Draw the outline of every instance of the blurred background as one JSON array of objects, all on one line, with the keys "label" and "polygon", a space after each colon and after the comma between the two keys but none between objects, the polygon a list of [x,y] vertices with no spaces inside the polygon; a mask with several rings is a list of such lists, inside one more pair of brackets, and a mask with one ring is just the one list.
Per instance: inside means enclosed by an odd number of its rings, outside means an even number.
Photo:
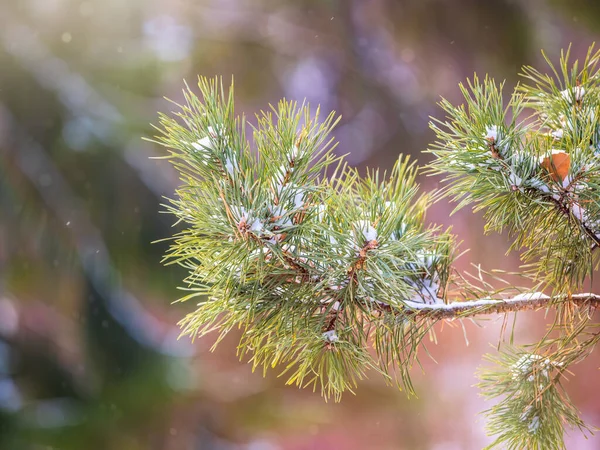
[{"label": "blurred background", "polygon": [[[151,135],[157,112],[173,109],[162,97],[180,100],[184,78],[192,85],[197,75],[235,77],[238,111],[250,116],[282,97],[312,102],[344,116],[335,134],[350,162],[360,167],[390,167],[400,152],[411,154],[424,164],[428,157],[421,154],[433,137],[428,128],[429,115],[442,115],[436,105],[440,95],[459,102],[458,82],[475,73],[489,73],[513,87],[521,64],[542,66],[541,47],[556,61],[560,49],[572,42],[575,55],[581,56],[600,35],[600,2],[589,0],[135,0],[0,0],[0,449],[234,450],[321,449],[477,449],[488,443],[480,411],[488,407],[472,386],[481,355],[497,345],[502,318],[465,323],[467,343],[460,325],[439,327],[438,342],[426,345],[436,361],[423,354],[423,368],[413,370],[419,398],[409,399],[377,378],[362,382],[356,395],[347,394],[340,404],[325,403],[318,394],[286,386],[272,373],[264,379],[235,357],[236,335],[226,339],[215,353],[210,353],[211,339],[178,340],[177,322],[194,304],[174,304],[185,271],[159,263],[167,245],[150,243],[171,234],[173,218],[158,212],[179,183],[169,163],[151,158],[165,151],[140,139]],[[431,210],[427,220],[452,226],[469,251],[458,263],[464,269],[477,262],[488,268],[516,269],[518,257],[506,256],[507,236],[482,234],[482,218],[466,210],[448,218],[452,206],[440,203]],[[598,355],[591,356],[573,375],[567,389],[589,424],[600,425],[600,396],[597,392]],[[520,342],[531,342],[545,329],[543,313],[521,314],[516,330]],[[568,449],[600,449],[600,437],[583,438],[575,433],[568,438]],[[436,188],[438,179],[422,179],[424,189]]]}]

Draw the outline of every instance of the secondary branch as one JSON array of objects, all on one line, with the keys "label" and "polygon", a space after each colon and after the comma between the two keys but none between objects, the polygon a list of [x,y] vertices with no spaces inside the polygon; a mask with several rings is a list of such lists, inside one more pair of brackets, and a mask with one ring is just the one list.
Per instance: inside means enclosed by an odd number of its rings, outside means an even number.
[{"label": "secondary branch", "polygon": [[417,316],[426,316],[433,319],[457,319],[470,317],[478,315],[514,312],[526,310],[535,310],[547,307],[552,303],[556,303],[571,302],[580,307],[587,307],[596,308],[600,306],[600,295],[589,293],[585,293],[573,295],[564,295],[552,297],[537,292],[518,295],[512,298],[504,299],[482,299],[474,301],[454,302],[447,304],[425,304],[408,301],[404,302],[408,310]]}]

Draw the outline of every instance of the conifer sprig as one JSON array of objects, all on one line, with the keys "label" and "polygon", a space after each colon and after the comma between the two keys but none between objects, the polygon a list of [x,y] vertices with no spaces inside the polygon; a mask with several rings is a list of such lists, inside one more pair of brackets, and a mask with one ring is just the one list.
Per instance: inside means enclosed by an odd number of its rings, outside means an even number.
[{"label": "conifer sprig", "polygon": [[530,66],[523,69],[525,83],[517,87],[505,106],[501,87],[487,76],[483,81],[476,77],[461,87],[465,100],[464,105],[456,106],[443,99],[441,105],[447,115],[445,119],[432,121],[431,125],[438,139],[428,150],[437,157],[430,167],[433,173],[444,175],[447,183],[443,193],[458,202],[457,209],[473,203],[475,211],[483,210],[486,221],[486,230],[507,230],[514,239],[512,249],[525,249],[521,257],[535,274],[562,292],[576,291],[598,265],[598,254],[593,251],[600,243],[600,130],[599,121],[600,105],[599,76],[597,68],[600,53],[591,48],[582,66],[576,61],[570,66],[569,52],[563,53],[558,69],[550,63],[551,75],[543,74]]},{"label": "conifer sprig", "polygon": [[438,198],[449,197],[457,203],[457,209],[470,205],[484,212],[487,230],[508,231],[513,240],[511,249],[523,250],[524,269],[540,287],[549,287],[554,293],[552,299],[536,294],[527,294],[519,299],[528,298],[528,304],[547,298],[546,306],[555,306],[557,313],[545,336],[528,349],[502,348],[498,357],[489,357],[498,367],[481,372],[481,388],[486,397],[503,397],[500,403],[488,410],[488,430],[498,439],[489,447],[541,449],[564,448],[563,429],[565,425],[585,430],[574,406],[560,386],[569,366],[586,357],[596,345],[599,339],[586,304],[596,308],[597,295],[575,294],[598,267],[600,235],[600,96],[598,63],[600,55],[592,46],[581,65],[578,61],[570,62],[570,51],[562,52],[559,64],[556,68],[544,54],[550,68],[549,75],[527,66],[521,71],[526,82],[517,86],[505,105],[501,86],[488,77],[482,81],[476,77],[461,88],[466,103],[456,107],[446,100],[440,102],[447,118],[431,121],[438,140],[428,149],[436,158],[429,168],[431,173],[444,175],[446,184]]},{"label": "conifer sprig", "polygon": [[489,433],[497,436],[495,440],[488,448],[499,447],[514,450],[526,449],[545,450],[564,449],[564,427],[568,426],[583,431],[590,431],[581,420],[578,412],[562,388],[560,381],[563,375],[565,364],[563,360],[545,356],[506,346],[497,357],[487,356],[487,360],[494,366],[480,371],[479,376],[482,381],[479,385],[485,397],[490,399],[500,397],[500,401],[485,412],[489,418],[487,426]]},{"label": "conifer sprig", "polygon": [[[180,322],[184,333],[194,338],[216,330],[218,341],[235,327],[243,330],[238,350],[240,357],[249,357],[254,369],[280,366],[289,383],[321,389],[323,396],[339,399],[343,391],[352,390],[371,368],[412,391],[409,373],[421,341],[432,323],[425,314],[416,314],[418,304],[444,304],[456,244],[449,232],[424,225],[424,215],[430,199],[417,193],[415,164],[401,157],[389,174],[371,171],[364,178],[334,155],[330,131],[336,120],[332,114],[320,122],[318,108],[313,115],[308,106],[285,101],[258,116],[253,129],[253,147],[244,138],[245,121],[234,116],[232,87],[227,92],[219,79],[199,79],[200,99],[188,88],[184,93],[186,101],[173,116],[161,115],[156,141],[169,149],[171,161],[180,172],[183,183],[167,208],[184,227],[174,238],[165,262],[181,264],[189,270],[186,289],[191,292],[181,300],[201,299],[197,309]],[[334,169],[330,177],[322,176],[328,168]]]}]

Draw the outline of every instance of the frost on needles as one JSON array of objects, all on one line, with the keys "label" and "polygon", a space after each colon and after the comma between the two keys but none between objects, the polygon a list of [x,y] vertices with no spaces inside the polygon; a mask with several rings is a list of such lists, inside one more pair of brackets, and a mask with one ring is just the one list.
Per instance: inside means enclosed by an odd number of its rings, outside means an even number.
[{"label": "frost on needles", "polygon": [[[165,262],[180,264],[189,270],[183,300],[197,299],[199,305],[181,321],[183,334],[195,338],[214,331],[220,340],[232,329],[242,330],[237,354],[264,371],[273,367],[292,384],[319,389],[324,397],[338,400],[372,369],[413,394],[410,373],[424,338],[438,321],[470,318],[476,315],[551,308],[557,312],[541,340],[525,347],[502,346],[498,355],[487,357],[495,366],[480,370],[481,388],[485,397],[501,397],[488,411],[488,431],[497,438],[490,447],[550,449],[563,448],[563,426],[586,429],[561,385],[568,369],[591,353],[600,335],[590,317],[600,297],[578,292],[597,266],[600,240],[600,75],[596,69],[600,53],[591,50],[583,62],[569,63],[569,51],[546,74],[529,67],[523,68],[524,83],[516,88],[505,105],[501,84],[476,77],[461,86],[465,101],[460,107],[441,101],[446,118],[431,122],[438,139],[428,150],[436,156],[428,172],[444,175],[445,187],[433,195],[419,193],[416,183],[417,167],[402,155],[388,174],[371,170],[363,177],[333,154],[332,129],[337,121],[333,114],[321,118],[320,111],[285,100],[248,122],[234,113],[233,86],[225,90],[220,79],[199,78],[199,97],[189,87],[184,90],[185,102],[169,115],[161,114],[155,141],[170,150],[167,157],[180,173],[182,183],[167,208],[178,220],[178,233],[173,236]],[[457,274],[452,265],[457,256],[456,239],[445,228],[424,225],[424,214],[433,199],[447,198],[485,213],[486,230],[509,230],[513,249],[522,250],[522,273],[535,287],[527,293],[512,285],[492,286],[479,268],[475,276]],[[246,139],[246,130],[252,131],[252,144]]]}]

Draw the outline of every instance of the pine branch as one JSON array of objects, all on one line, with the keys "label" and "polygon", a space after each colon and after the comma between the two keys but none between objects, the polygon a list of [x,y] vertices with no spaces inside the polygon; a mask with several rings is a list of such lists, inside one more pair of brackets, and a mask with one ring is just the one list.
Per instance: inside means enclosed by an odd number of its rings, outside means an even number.
[{"label": "pine branch", "polygon": [[513,298],[495,300],[492,295],[487,299],[439,305],[414,305],[415,314],[442,320],[553,307],[557,309],[556,319],[549,327],[545,336],[533,345],[533,352],[516,349],[502,349],[499,358],[491,358],[502,370],[486,370],[481,374],[483,395],[504,398],[488,411],[490,433],[498,437],[489,448],[563,449],[564,425],[586,430],[576,409],[559,385],[564,372],[589,354],[598,342],[597,332],[585,341],[581,338],[592,328],[590,311],[600,306],[600,296],[593,294],[569,294],[578,291],[598,267],[600,260],[597,250],[600,244],[600,74],[598,68],[600,53],[591,46],[583,62],[569,61],[570,49],[561,53],[560,64],[556,67],[544,56],[550,67],[549,75],[527,66],[522,71],[525,82],[516,88],[507,103],[500,87],[489,76],[481,81],[476,76],[461,87],[465,102],[456,106],[444,99],[440,104],[448,116],[443,120],[434,119],[431,125],[438,139],[428,150],[437,157],[430,166],[431,173],[444,175],[446,184],[438,198],[448,197],[457,202],[456,210],[474,204],[474,211],[484,211],[487,231],[508,231],[513,241],[510,249],[523,250],[521,257],[534,281],[554,290],[551,297],[537,293],[519,295]]},{"label": "pine branch", "polygon": [[[560,73],[552,68],[558,80],[525,67],[524,74],[533,84],[518,87],[505,107],[502,89],[491,78],[474,79],[461,87],[466,103],[457,107],[445,100],[441,101],[448,118],[431,122],[438,139],[430,150],[436,157],[429,170],[446,176],[446,187],[436,198],[447,196],[458,202],[458,209],[470,204],[485,212],[486,230],[509,231],[514,240],[511,249],[523,249],[526,275],[541,292],[553,289],[552,296],[532,291],[510,297],[518,287],[498,291],[479,275],[475,284],[451,270],[458,251],[456,241],[450,231],[425,224],[424,215],[434,196],[418,195],[415,164],[401,156],[389,174],[371,171],[364,177],[332,154],[331,128],[337,123],[332,113],[321,123],[308,106],[283,101],[258,116],[251,145],[245,138],[246,119],[234,116],[233,89],[225,90],[220,79],[199,79],[200,98],[188,88],[174,118],[161,114],[156,142],[167,147],[184,184],[167,207],[184,229],[174,237],[165,262],[181,264],[189,270],[186,300],[200,297],[198,307],[180,322],[184,335],[196,338],[217,330],[217,344],[234,327],[244,330],[237,350],[241,358],[248,355],[254,368],[282,367],[288,383],[312,387],[338,400],[372,369],[412,393],[410,373],[423,339],[437,322],[486,315],[555,308],[557,319],[531,351],[509,350],[498,361],[502,371],[483,374],[485,395],[507,397],[490,411],[490,432],[499,435],[493,446],[509,442],[509,448],[562,448],[563,424],[585,429],[575,409],[558,385],[568,367],[584,358],[598,344],[598,333],[582,341],[590,326],[591,312],[600,306],[600,294],[577,293],[600,262],[600,255],[593,251],[600,243],[600,74],[594,69],[600,54],[589,52],[582,70],[567,67],[568,54],[562,58]],[[462,301],[448,302],[449,285],[458,289]]]},{"label": "pine branch", "polygon": [[[416,360],[417,349],[430,324],[425,320],[415,320],[401,299],[417,303],[444,303],[456,249],[454,237],[447,231],[425,224],[424,215],[431,199],[418,193],[416,164],[401,156],[389,174],[371,170],[364,178],[334,155],[330,132],[336,121],[333,114],[319,122],[319,111],[285,101],[258,115],[257,124],[253,126],[253,146],[244,139],[245,120],[234,115],[233,89],[225,90],[220,79],[199,79],[200,98],[188,88],[184,92],[185,102],[173,116],[161,115],[155,142],[167,147],[184,184],[166,209],[175,216],[184,229],[174,237],[165,262],[181,264],[189,270],[186,289],[192,292],[181,300],[202,297],[200,305],[180,322],[184,334],[195,338],[216,330],[220,334],[217,342],[234,327],[245,329],[238,350],[241,358],[248,354],[254,367],[283,367],[291,384],[320,386],[324,396],[339,399],[342,392],[353,389],[369,367],[412,391],[409,370]],[[376,356],[368,349],[374,344]]]}]

